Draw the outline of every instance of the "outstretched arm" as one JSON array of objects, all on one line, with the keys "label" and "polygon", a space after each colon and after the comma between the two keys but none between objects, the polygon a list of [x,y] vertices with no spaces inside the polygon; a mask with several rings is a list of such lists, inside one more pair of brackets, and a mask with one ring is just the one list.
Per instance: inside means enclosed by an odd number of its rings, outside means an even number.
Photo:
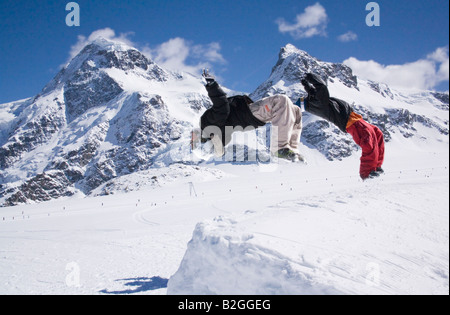
[{"label": "outstretched arm", "polygon": [[[211,100],[213,104],[212,108],[205,112],[203,120],[207,121],[208,125],[212,125],[220,127],[225,126],[225,123],[230,113],[230,105],[228,101],[227,95],[216,81],[214,77],[210,75],[207,71],[204,70],[203,77],[206,81],[206,89]],[[206,127],[205,125],[201,127]]]}]

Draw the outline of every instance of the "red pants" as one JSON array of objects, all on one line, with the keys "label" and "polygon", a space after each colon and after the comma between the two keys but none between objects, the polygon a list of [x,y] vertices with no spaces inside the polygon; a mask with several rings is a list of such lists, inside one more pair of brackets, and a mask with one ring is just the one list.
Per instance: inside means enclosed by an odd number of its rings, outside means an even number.
[{"label": "red pants", "polygon": [[362,119],[350,126],[347,130],[348,133],[352,135],[354,140],[362,149],[362,153],[360,169],[360,174],[363,179],[368,178],[370,173],[381,167],[384,161],[384,155],[385,151],[384,138],[383,134],[379,128],[368,123]]}]

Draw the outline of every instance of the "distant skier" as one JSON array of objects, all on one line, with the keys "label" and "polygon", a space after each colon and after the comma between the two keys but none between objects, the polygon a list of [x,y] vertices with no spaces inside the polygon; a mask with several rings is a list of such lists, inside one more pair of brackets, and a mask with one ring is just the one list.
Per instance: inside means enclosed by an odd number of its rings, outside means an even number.
[{"label": "distant skier", "polygon": [[[360,169],[360,175],[363,180],[370,178],[377,177],[384,172],[382,166],[384,160],[385,146],[383,134],[379,128],[364,121],[361,115],[355,113],[350,105],[342,100],[330,97],[326,83],[318,75],[309,73],[305,77],[301,82],[309,95],[304,102],[305,111],[318,116],[336,125],[341,131],[346,132],[352,135],[354,140],[362,149],[362,153]],[[300,106],[301,99],[295,104]]]},{"label": "distant skier", "polygon": [[272,150],[274,154],[280,158],[296,161],[304,161],[303,156],[299,152],[298,148],[302,129],[302,116],[301,109],[293,104],[289,98],[283,95],[279,95],[268,97],[254,103],[248,96],[236,96],[228,98],[226,94],[213,77],[206,69],[203,73],[206,89],[213,104],[212,108],[209,109],[202,115],[200,125],[202,133],[202,142],[209,140],[214,144],[214,149],[217,156],[224,156],[224,147],[231,141],[232,133],[236,127],[240,127],[244,129],[251,127],[257,128],[265,125],[270,122],[274,126],[278,127],[278,143],[274,144]]}]

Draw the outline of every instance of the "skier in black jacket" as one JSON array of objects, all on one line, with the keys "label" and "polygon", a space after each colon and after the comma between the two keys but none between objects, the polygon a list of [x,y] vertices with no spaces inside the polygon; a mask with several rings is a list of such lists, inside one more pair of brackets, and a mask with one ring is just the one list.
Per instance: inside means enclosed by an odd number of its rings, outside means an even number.
[{"label": "skier in black jacket", "polygon": [[248,96],[236,96],[228,98],[227,95],[212,76],[205,70],[203,76],[206,82],[206,87],[213,106],[202,115],[200,125],[202,132],[202,141],[212,140],[216,154],[221,157],[224,153],[224,148],[231,140],[233,132],[237,126],[247,131],[250,127],[255,129],[271,122],[274,128],[276,136],[271,139],[276,139],[276,143],[272,143],[272,152],[279,157],[291,160],[297,160],[304,161],[298,150],[299,143],[302,127],[302,118],[301,109],[293,104],[289,98],[283,95],[278,95],[265,98],[257,102],[253,102]]}]

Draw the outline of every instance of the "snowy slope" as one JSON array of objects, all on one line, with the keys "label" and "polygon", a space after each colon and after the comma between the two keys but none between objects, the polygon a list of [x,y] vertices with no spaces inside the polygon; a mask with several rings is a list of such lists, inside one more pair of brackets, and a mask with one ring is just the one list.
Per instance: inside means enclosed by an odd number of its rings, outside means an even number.
[{"label": "snowy slope", "polygon": [[[171,182],[123,194],[81,199],[74,197],[33,205],[24,205],[2,209],[0,220],[0,293],[5,294],[174,294],[237,293],[294,294],[329,293],[364,294],[448,294],[449,260],[448,224],[449,204],[448,147],[433,143],[427,146],[388,145],[385,177],[364,183],[357,177],[358,157],[331,163],[312,149],[308,166],[287,163],[275,164],[270,168],[253,164],[205,163],[197,167],[213,169],[219,177],[213,178],[208,174],[179,178]],[[180,166],[178,172],[189,174],[196,166]]]},{"label": "snowy slope", "polygon": [[[378,182],[366,185],[347,179],[322,181],[320,185],[306,184],[295,187],[303,193],[261,209],[252,208],[239,215],[220,217],[198,224],[179,269],[169,282],[168,294],[357,294],[448,294],[448,176],[432,174],[433,179],[410,178],[405,181],[394,176],[386,176],[382,183]],[[430,176],[431,170],[415,173],[421,177]],[[315,186],[316,190],[310,191],[311,186]],[[446,169],[435,169],[439,173]],[[333,186],[341,186],[336,190]]]},{"label": "snowy slope", "polygon": [[363,182],[357,176],[359,161],[356,155],[341,161],[327,161],[316,149],[301,146],[309,160],[308,166],[288,165],[282,164],[267,173],[261,169],[233,186],[234,195],[219,207],[232,213],[203,221],[196,226],[180,267],[168,284],[168,294],[449,294],[449,158],[448,137],[431,128],[417,126],[424,138],[404,138],[402,134],[394,134],[386,148],[385,175],[373,181]]}]

